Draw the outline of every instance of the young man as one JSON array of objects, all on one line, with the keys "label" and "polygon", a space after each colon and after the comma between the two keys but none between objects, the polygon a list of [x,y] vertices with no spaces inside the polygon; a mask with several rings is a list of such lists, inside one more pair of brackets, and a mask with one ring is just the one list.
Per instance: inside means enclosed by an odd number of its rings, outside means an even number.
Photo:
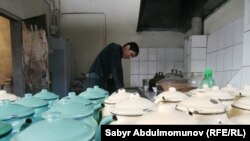
[{"label": "young man", "polygon": [[126,59],[130,59],[137,56],[139,53],[139,49],[138,45],[134,42],[129,42],[122,46],[118,44],[114,43],[112,43],[105,47],[99,54],[92,65],[89,71],[88,76],[84,84],[85,89],[96,85],[106,90],[111,94],[115,91],[119,89],[124,87],[123,77],[122,58]]}]

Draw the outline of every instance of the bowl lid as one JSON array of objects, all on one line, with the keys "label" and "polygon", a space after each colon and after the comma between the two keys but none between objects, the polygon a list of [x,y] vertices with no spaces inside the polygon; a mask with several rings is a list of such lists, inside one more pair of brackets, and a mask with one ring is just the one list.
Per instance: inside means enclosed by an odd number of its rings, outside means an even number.
[{"label": "bowl lid", "polygon": [[239,90],[238,93],[240,96],[250,96],[250,85],[245,85],[243,89]]},{"label": "bowl lid", "polygon": [[109,92],[103,89],[98,86],[94,86],[93,91],[97,91],[96,92],[104,95],[108,95],[109,93]]},{"label": "bowl lid", "polygon": [[96,90],[93,90],[93,88],[87,88],[87,90],[80,93],[79,96],[81,96],[85,98],[90,100],[101,99],[107,96],[109,96],[104,94],[94,91]]},{"label": "bowl lid", "polygon": [[31,93],[26,93],[24,97],[22,98],[20,98],[16,101],[14,103],[22,105],[33,108],[39,108],[37,107],[47,106],[48,104],[48,102],[42,99],[34,97]]},{"label": "bowl lid", "polygon": [[183,93],[176,90],[176,88],[172,87],[170,87],[168,91],[165,91],[161,93],[157,96],[156,96],[155,100],[157,101],[161,100],[159,101],[167,101],[178,102],[183,100],[187,98],[187,95]]},{"label": "bowl lid", "polygon": [[248,96],[244,97],[242,97],[232,103],[232,106],[243,109],[248,110],[250,110],[250,97]]},{"label": "bowl lid", "polygon": [[17,134],[10,140],[13,141],[88,141],[94,138],[95,133],[94,129],[87,125],[78,121],[71,119],[66,119],[56,116],[56,114],[60,115],[60,113],[56,112],[55,113],[51,113],[45,116],[45,120],[40,121],[33,124],[28,127],[24,130],[18,134]]},{"label": "bowl lid", "polygon": [[76,102],[80,103],[84,105],[91,105],[92,104],[91,100],[85,98],[80,96],[77,96],[75,92],[70,92],[69,91],[68,96],[65,97],[61,99],[61,100],[65,98],[71,100],[72,102]]},{"label": "bowl lid", "polygon": [[7,120],[15,118],[20,118],[31,115],[35,112],[34,111],[33,109],[22,105],[11,103],[10,101],[6,100],[5,100],[1,103],[0,104],[0,120]]},{"label": "bowl lid", "polygon": [[94,110],[92,106],[86,106],[80,103],[70,101],[69,99],[63,99],[59,101],[58,101],[48,110],[42,114],[42,118],[43,117],[49,113],[58,112],[60,112],[62,117],[69,118],[76,118],[74,119],[85,117],[90,115],[93,114],[93,113]]},{"label": "bowl lid", "polygon": [[236,116],[229,119],[231,124],[244,124],[245,125],[246,124],[250,124],[250,119],[249,121],[250,117],[250,114],[243,114],[245,115]]},{"label": "bowl lid", "polygon": [[234,87],[230,84],[225,85],[227,86],[221,88],[220,90],[226,91],[231,93],[232,94],[237,95],[237,94],[239,90],[239,89]]},{"label": "bowl lid", "polygon": [[209,90],[205,92],[206,95],[212,98],[222,100],[234,100],[234,98],[235,96],[226,91],[220,90],[218,86],[213,86],[212,89]]},{"label": "bowl lid", "polygon": [[11,124],[6,122],[0,121],[0,137],[1,137],[7,134],[12,131],[12,127]]},{"label": "bowl lid", "polygon": [[141,115],[147,112],[154,110],[156,107],[154,103],[147,99],[139,96],[138,92],[137,94],[130,94],[129,98],[124,100],[117,103],[111,108],[110,107],[110,112],[114,114],[121,115]]},{"label": "bowl lid", "polygon": [[210,90],[210,87],[209,89],[208,84],[207,86],[206,84],[201,87],[203,88],[198,88],[191,90],[188,92],[187,91],[187,95],[191,96],[196,94],[197,93],[205,93],[205,92]]},{"label": "bowl lid", "polygon": [[220,100],[214,99],[213,99],[207,96],[203,93],[197,93],[197,94],[178,103],[177,104],[176,109],[187,112],[190,112],[200,114],[214,114],[225,113],[226,106],[219,101]]},{"label": "bowl lid", "polygon": [[108,97],[106,98],[104,102],[110,104],[114,104],[122,100],[129,98],[129,97],[132,93],[125,92],[127,91],[124,89],[119,89],[118,91],[113,93]]},{"label": "bowl lid", "polygon": [[199,123],[198,120],[189,115],[184,112],[178,111],[174,109],[173,109],[162,112],[156,111],[150,112],[141,116],[136,122],[135,124],[155,125],[161,125],[172,124],[177,125],[177,124],[181,125],[186,124],[197,124]]},{"label": "bowl lid", "polygon": [[46,89],[42,89],[42,90],[34,95],[34,97],[36,97],[46,100],[51,100],[59,98],[59,96],[54,93],[50,92]]},{"label": "bowl lid", "polygon": [[0,101],[3,100],[16,101],[18,98],[16,95],[8,93],[4,90],[0,90]]}]

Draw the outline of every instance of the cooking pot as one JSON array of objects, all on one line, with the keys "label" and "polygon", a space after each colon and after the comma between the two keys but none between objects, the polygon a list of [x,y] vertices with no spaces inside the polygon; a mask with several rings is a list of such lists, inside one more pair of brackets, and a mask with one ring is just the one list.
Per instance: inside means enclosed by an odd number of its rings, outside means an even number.
[{"label": "cooking pot", "polygon": [[239,97],[250,96],[250,85],[245,85],[243,88],[238,91],[238,99]]},{"label": "cooking pot", "polygon": [[93,108],[93,107],[83,105],[83,104],[75,102],[73,102],[68,99],[63,99],[54,103],[54,105],[48,110],[42,114],[42,117],[45,118],[51,113],[56,112],[60,112],[61,114],[60,116],[63,118],[68,118],[73,119],[78,121],[82,121],[83,123],[87,124],[93,128],[95,129],[97,127],[97,123],[93,116],[94,109]]},{"label": "cooking pot", "polygon": [[218,86],[213,86],[211,89],[205,92],[206,95],[214,99],[218,99],[219,100],[227,107],[227,111],[231,110],[231,105],[234,101],[235,96],[230,93],[229,93],[226,91],[224,91],[220,90]]},{"label": "cooking pot", "polygon": [[250,113],[250,96],[245,96],[247,97],[242,97],[237,100],[236,100],[232,103],[232,107],[228,114],[229,117],[231,117],[243,115]]},{"label": "cooking pot", "polygon": [[209,86],[205,84],[206,85],[202,85],[202,88],[199,88],[193,89],[185,93],[189,96],[196,95],[198,93],[205,93],[205,92],[210,90],[212,88],[207,87]]},{"label": "cooking pot", "polygon": [[90,141],[94,140],[95,130],[95,129],[84,123],[78,123],[80,122],[72,119],[67,119],[60,117],[60,113],[59,112],[55,112],[47,115],[44,120],[38,122],[33,124],[18,134],[17,134],[10,140],[13,141]]},{"label": "cooking pot", "polygon": [[5,100],[1,103],[0,104],[0,120],[2,121],[9,122],[7,123],[11,124],[13,129],[11,134],[13,135],[20,131],[21,126],[24,124],[27,118],[32,118],[34,111],[33,109],[25,106],[13,103],[7,100]]},{"label": "cooking pot", "polygon": [[[142,97],[140,97],[138,93],[134,94],[130,94],[129,98],[126,99],[117,103],[113,106],[110,108],[110,112],[115,115],[116,115],[117,119],[118,120],[110,122],[110,124],[134,124],[134,121],[138,119],[141,116],[146,113],[156,109],[156,105],[154,103],[147,99]],[[107,116],[102,119],[102,120],[106,121],[105,120],[110,118],[110,116]]]},{"label": "cooking pot", "polygon": [[178,103],[177,104],[176,109],[184,112],[188,113],[198,120],[199,120],[201,124],[228,124],[228,119],[226,111],[226,106],[216,99],[213,99],[207,96],[203,93],[197,93],[197,94],[182,101]]},{"label": "cooking pot", "polygon": [[134,124],[147,125],[189,125],[199,124],[199,121],[188,114],[180,111],[178,111],[172,107],[164,108],[164,110],[159,107],[158,110],[147,113],[138,118],[138,120],[134,122],[136,123]]},{"label": "cooking pot", "polygon": [[110,110],[110,108],[116,104],[117,103],[124,100],[129,98],[129,97],[132,93],[125,92],[127,91],[124,89],[120,89],[116,92],[114,92],[108,97],[104,100],[104,108],[102,110],[102,117],[107,117],[105,116],[111,115]]},{"label": "cooking pot", "polygon": [[52,107],[50,106],[53,105],[53,103],[59,99],[59,96],[54,93],[51,92],[46,89],[42,89],[42,90],[34,95],[34,97],[35,97],[48,101],[48,105],[49,103],[48,107]]},{"label": "cooking pot", "polygon": [[220,90],[225,91],[235,96],[239,96],[239,89],[235,87],[234,88],[231,84],[227,84],[226,86],[221,88]]},{"label": "cooking pot", "polygon": [[156,87],[156,83],[159,79],[160,80],[164,78],[164,76],[163,72],[157,72],[159,73],[155,73],[154,77],[151,79],[150,79],[148,83],[149,87],[149,91],[153,91],[153,87]]},{"label": "cooking pot", "polygon": [[108,93],[104,92],[105,91],[100,90],[100,88],[96,86],[93,87],[95,88],[87,88],[87,90],[80,93],[79,96],[81,96],[92,101],[93,104],[102,104],[104,102],[105,98],[109,97],[108,96]]},{"label": "cooking pot", "polygon": [[100,108],[95,108],[96,110],[94,112],[94,117],[98,123],[100,120],[101,105],[103,104],[105,99],[109,96],[107,91],[103,90],[97,86],[94,86],[94,88],[87,88],[87,90],[80,93],[79,96],[89,100],[91,101],[93,105],[98,107]]},{"label": "cooking pot", "polygon": [[167,75],[162,79],[161,79],[156,82],[157,92],[159,93],[165,91],[169,91],[167,90],[171,87],[174,87],[179,91],[185,92],[191,90],[189,89],[194,89],[188,86],[188,80],[183,78],[182,75],[178,74],[170,74],[172,75]]},{"label": "cooking pot", "polygon": [[4,90],[0,90],[0,102],[3,100],[16,101],[18,98],[16,95],[8,93]]},{"label": "cooking pot", "polygon": [[34,97],[31,93],[26,93],[24,97],[22,98],[20,98],[16,101],[13,103],[19,104],[24,106],[29,107],[34,109],[33,121],[37,121],[42,120],[41,114],[49,109],[48,106],[48,101],[46,101],[42,99]]},{"label": "cooking pot", "polygon": [[186,99],[188,96],[185,94],[176,90],[176,88],[172,87],[170,87],[168,91],[165,91],[161,93],[157,96],[156,95],[155,99],[154,104],[155,102],[158,106],[159,107],[163,108],[161,109],[167,108],[172,105],[174,105],[175,107],[176,103],[177,103],[181,101]]},{"label": "cooking pot", "polygon": [[67,94],[69,95],[64,97],[60,100],[67,99],[73,102],[77,102],[82,104],[86,106],[92,106],[92,101],[91,101],[88,99],[84,98],[80,96],[77,96],[75,92],[70,92]]},{"label": "cooking pot", "polygon": [[109,94],[109,92],[103,89],[98,86],[94,86],[93,89],[93,91],[95,91],[100,94],[108,96]]},{"label": "cooking pot", "polygon": [[11,124],[10,124],[6,122],[0,121],[0,135],[1,141],[9,141],[11,137],[10,132],[11,134],[12,128]]},{"label": "cooking pot", "polygon": [[97,122],[98,120],[99,122],[100,118],[99,111],[101,110],[102,106],[101,104],[93,104],[91,100],[85,98],[80,96],[77,96],[75,92],[70,92],[69,91],[68,96],[65,97],[60,100],[61,101],[65,99],[70,100],[68,101],[80,103],[84,105],[86,106],[84,107],[90,107],[88,108],[93,109],[94,112],[93,115]]}]

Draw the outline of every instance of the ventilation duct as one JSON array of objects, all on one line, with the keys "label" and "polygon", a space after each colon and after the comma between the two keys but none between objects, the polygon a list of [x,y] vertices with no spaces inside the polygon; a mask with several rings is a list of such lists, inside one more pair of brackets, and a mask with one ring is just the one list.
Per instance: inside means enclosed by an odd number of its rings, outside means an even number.
[{"label": "ventilation duct", "polygon": [[191,31],[192,35],[202,35],[203,33],[203,25],[202,18],[200,17],[193,17],[191,23]]}]

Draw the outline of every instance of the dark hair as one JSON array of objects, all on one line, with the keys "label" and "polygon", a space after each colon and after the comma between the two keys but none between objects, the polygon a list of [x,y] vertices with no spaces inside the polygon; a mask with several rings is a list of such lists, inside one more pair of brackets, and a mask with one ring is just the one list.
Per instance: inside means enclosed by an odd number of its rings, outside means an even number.
[{"label": "dark hair", "polygon": [[139,48],[137,44],[138,43],[133,42],[129,42],[127,43],[122,47],[128,46],[126,45],[130,45],[129,51],[130,50],[131,50],[135,52],[137,54],[135,55],[136,57],[139,53]]}]

